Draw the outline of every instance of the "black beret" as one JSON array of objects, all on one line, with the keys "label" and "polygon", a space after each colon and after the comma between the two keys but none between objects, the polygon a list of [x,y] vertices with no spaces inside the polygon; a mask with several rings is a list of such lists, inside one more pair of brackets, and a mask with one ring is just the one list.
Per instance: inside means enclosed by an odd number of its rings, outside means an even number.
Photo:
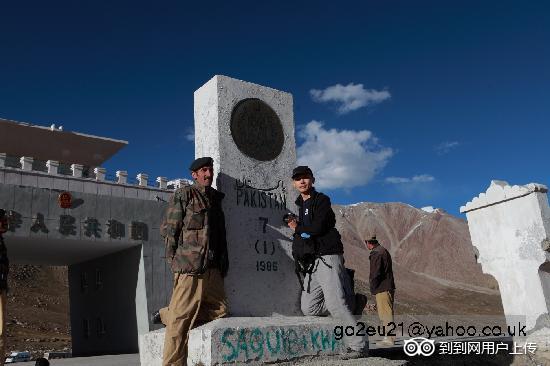
[{"label": "black beret", "polygon": [[213,159],[210,157],[202,157],[193,161],[189,167],[190,171],[195,171],[205,166],[213,166]]},{"label": "black beret", "polygon": [[370,239],[368,239],[367,243],[372,244],[379,244],[376,238],[376,236],[374,236]]},{"label": "black beret", "polygon": [[292,176],[293,180],[296,176],[308,174],[312,176],[313,178],[313,173],[311,169],[307,166],[297,166],[297,167],[293,169]]}]

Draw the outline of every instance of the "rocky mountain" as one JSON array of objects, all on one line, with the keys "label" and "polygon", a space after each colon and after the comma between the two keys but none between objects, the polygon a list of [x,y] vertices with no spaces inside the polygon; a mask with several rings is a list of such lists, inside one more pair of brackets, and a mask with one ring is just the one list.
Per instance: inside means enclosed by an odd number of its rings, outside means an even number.
[{"label": "rocky mountain", "polygon": [[[476,261],[466,221],[448,214],[439,209],[428,210],[418,209],[404,203],[360,203],[346,206],[333,205],[337,220],[337,227],[341,234],[345,249],[346,265],[356,270],[358,279],[367,284],[369,272],[369,252],[363,240],[375,235],[378,240],[392,254],[397,291],[395,300],[403,302],[405,312],[410,306],[420,308],[426,313],[444,313],[503,314],[497,282],[490,276],[483,273],[480,265]],[[467,303],[462,301],[470,297],[474,300]]]}]

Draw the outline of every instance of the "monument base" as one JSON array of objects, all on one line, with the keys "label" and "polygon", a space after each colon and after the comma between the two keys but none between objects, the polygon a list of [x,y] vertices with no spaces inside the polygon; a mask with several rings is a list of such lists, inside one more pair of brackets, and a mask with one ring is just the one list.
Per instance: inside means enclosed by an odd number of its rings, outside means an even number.
[{"label": "monument base", "polygon": [[163,328],[158,330],[152,331],[144,334],[140,334],[138,341],[139,345],[140,365],[155,366],[162,366],[163,349],[164,343],[165,333],[165,329]]},{"label": "monument base", "polygon": [[550,365],[550,327],[543,327],[528,333],[527,337],[520,337],[514,338],[514,347],[517,348],[513,351],[518,351],[528,356],[533,364],[537,364]]},{"label": "monument base", "polygon": [[531,343],[536,345],[537,351],[550,353],[550,328],[544,328],[538,330],[527,336],[527,338],[524,343]]},{"label": "monument base", "polygon": [[[334,327],[341,324],[329,317],[298,317],[275,316],[271,317],[236,317],[219,319],[192,330],[189,335],[188,356],[188,365],[212,365],[236,363],[261,364],[268,362],[280,362],[304,357],[337,355],[345,351],[344,339],[336,336],[334,331]],[[162,366],[162,354],[164,338],[164,329],[141,335],[139,340],[141,365]]]}]

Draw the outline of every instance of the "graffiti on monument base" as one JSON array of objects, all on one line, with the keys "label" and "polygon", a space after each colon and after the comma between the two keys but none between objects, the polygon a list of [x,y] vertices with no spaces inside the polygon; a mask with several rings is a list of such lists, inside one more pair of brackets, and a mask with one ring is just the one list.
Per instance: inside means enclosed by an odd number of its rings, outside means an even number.
[{"label": "graffiti on monument base", "polygon": [[334,333],[329,329],[311,329],[303,330],[292,328],[269,328],[265,329],[255,328],[243,328],[239,329],[231,328],[226,328],[222,334],[220,341],[222,358],[224,362],[255,360],[259,361],[263,360],[286,359],[307,355],[327,353],[332,354],[336,351],[341,349],[343,345],[343,341],[335,337]]}]

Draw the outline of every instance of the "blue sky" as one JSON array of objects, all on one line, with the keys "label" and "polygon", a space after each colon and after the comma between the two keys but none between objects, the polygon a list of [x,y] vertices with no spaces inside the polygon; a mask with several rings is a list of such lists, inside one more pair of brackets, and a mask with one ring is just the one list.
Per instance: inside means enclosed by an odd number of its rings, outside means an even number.
[{"label": "blue sky", "polygon": [[291,92],[294,98],[299,159],[316,168],[318,184],[336,203],[371,202],[405,202],[417,207],[432,205],[459,216],[458,208],[488,187],[491,179],[501,179],[517,185],[532,182],[549,184],[547,143],[550,132],[550,3],[541,1],[443,1],[285,2],[200,2],[195,4],[179,1],[13,1],[0,4],[0,117],[44,125],[64,125],[63,129],[127,140],[131,144],[104,165],[112,175],[116,169],[128,170],[130,177],[142,171],[152,176],[185,177],[195,149],[187,137],[193,130],[193,92],[217,73]]}]

